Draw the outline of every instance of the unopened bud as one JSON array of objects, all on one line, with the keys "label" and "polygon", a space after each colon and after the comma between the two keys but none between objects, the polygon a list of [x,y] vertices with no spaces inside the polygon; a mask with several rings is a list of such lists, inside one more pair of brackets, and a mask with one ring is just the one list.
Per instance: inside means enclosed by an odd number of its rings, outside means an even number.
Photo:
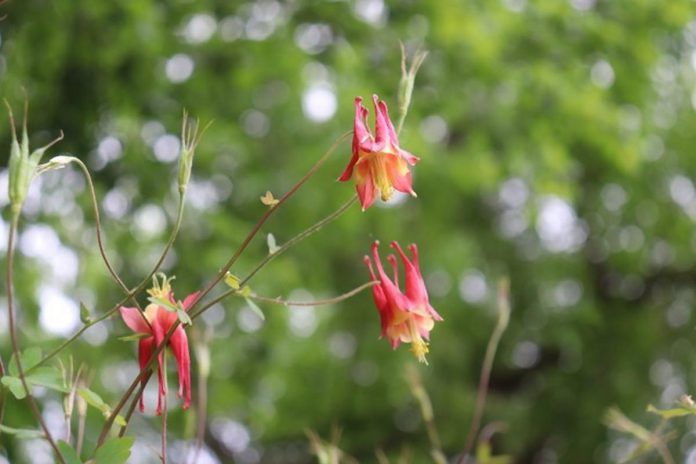
[{"label": "unopened bud", "polygon": [[184,110],[182,122],[181,145],[181,151],[179,161],[178,180],[179,190],[182,195],[185,191],[190,178],[193,161],[196,148],[202,136],[210,125],[210,123],[205,126],[200,132],[198,119],[193,125],[188,118],[188,113]]},{"label": "unopened bud", "polygon": [[27,195],[32,178],[37,172],[37,168],[40,161],[46,150],[63,138],[63,133],[58,137],[46,145],[37,149],[30,153],[29,148],[26,119],[27,105],[25,101],[25,112],[23,125],[21,142],[18,141],[15,123],[12,111],[9,104],[5,99],[5,102],[10,120],[12,135],[10,157],[8,165],[9,170],[8,194],[10,201],[13,216],[18,216],[24,201]]},{"label": "unopened bud", "polygon": [[406,52],[402,43],[401,45],[402,58],[401,63],[401,69],[402,73],[398,90],[398,106],[399,120],[397,132],[400,132],[406,116],[409,110],[416,76],[428,53],[427,51],[417,51],[413,57],[410,66],[407,70],[406,59]]}]

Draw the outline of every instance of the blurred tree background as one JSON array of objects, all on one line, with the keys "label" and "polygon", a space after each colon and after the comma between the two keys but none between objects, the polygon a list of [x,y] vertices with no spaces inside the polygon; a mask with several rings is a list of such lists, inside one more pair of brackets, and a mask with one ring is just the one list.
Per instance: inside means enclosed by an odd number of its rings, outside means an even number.
[{"label": "blurred tree background", "polygon": [[[0,23],[0,88],[19,115],[24,87],[29,95],[29,132],[36,147],[64,130],[65,138],[51,153],[70,153],[83,159],[95,173],[109,252],[126,284],[134,285],[148,273],[166,241],[176,210],[176,169],[182,108],[204,121],[214,120],[196,154],[183,227],[164,270],[177,277],[174,288],[180,298],[204,285],[235,250],[265,208],[258,199],[267,189],[282,195],[352,123],[354,96],[378,93],[395,110],[400,61],[399,40],[412,52],[420,46],[431,51],[417,78],[412,107],[401,135],[401,146],[422,157],[414,173],[418,199],[400,199],[361,213],[358,206],[269,265],[249,283],[258,294],[298,299],[338,295],[369,280],[362,259],[374,239],[418,244],[433,306],[446,318],[433,331],[429,366],[419,366],[447,455],[454,456],[462,449],[472,415],[481,362],[495,319],[495,284],[501,276],[510,276],[513,313],[496,358],[484,423],[503,422],[508,430],[493,437],[493,449],[522,463],[619,462],[635,443],[607,429],[601,418],[613,404],[635,420],[653,427],[658,419],[645,411],[647,403],[668,407],[679,395],[694,390],[696,367],[692,311],[696,278],[696,157],[696,6],[692,0],[566,0],[318,1],[126,0],[121,2],[9,0]],[[379,336],[378,315],[368,291],[340,304],[312,309],[264,305],[264,322],[242,300],[233,298],[213,308],[187,332],[195,342],[209,335],[212,366],[208,387],[206,446],[199,462],[311,463],[305,429],[328,438],[334,425],[342,429],[340,446],[362,462],[374,461],[377,447],[393,460],[408,448],[415,462],[426,462],[430,444],[403,372],[415,360],[404,346],[394,352]],[[23,214],[16,274],[22,343],[50,350],[79,328],[79,301],[100,315],[122,298],[99,259],[86,185],[79,171],[71,168],[38,177]],[[351,155],[348,141],[270,222],[233,270],[243,276],[267,253],[266,232],[281,243],[336,209],[354,193],[354,186],[335,182]],[[92,389],[113,405],[136,374],[136,343],[117,340],[131,331],[116,317],[90,329],[70,350],[75,363],[87,364]],[[136,414],[129,432],[137,437],[130,463],[156,463],[160,422],[153,416],[155,391],[151,384],[146,393],[146,414]],[[171,462],[182,462],[195,434],[195,408],[183,414],[178,401],[171,400],[170,429]],[[16,440],[4,433],[0,439],[8,462],[53,462],[45,442]],[[677,459],[696,459],[696,422],[686,421],[669,448]],[[0,254],[5,255],[8,226],[6,157],[0,175]],[[63,431],[61,397],[48,391],[40,399],[50,428]],[[26,403],[10,400],[4,422],[11,426],[33,426]],[[4,285],[0,302],[0,342],[5,362],[10,354]],[[85,448],[91,450],[104,418],[90,410]],[[9,123],[3,118],[0,143],[9,152]]]}]

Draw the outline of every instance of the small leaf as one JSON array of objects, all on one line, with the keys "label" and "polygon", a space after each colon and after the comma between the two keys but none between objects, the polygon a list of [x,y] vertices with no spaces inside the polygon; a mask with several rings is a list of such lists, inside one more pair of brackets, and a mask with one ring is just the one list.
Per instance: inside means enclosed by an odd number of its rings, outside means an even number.
[{"label": "small leaf", "polygon": [[125,464],[130,456],[131,452],[130,450],[134,441],[134,437],[124,437],[120,438],[114,438],[107,441],[99,448],[96,451],[94,457],[94,461],[99,464]]},{"label": "small leaf", "polygon": [[105,415],[110,412],[110,408],[108,404],[104,402],[102,398],[96,393],[87,388],[79,388],[78,393],[88,404],[95,408],[100,410]]},{"label": "small leaf", "polygon": [[70,392],[70,389],[65,385],[64,380],[60,372],[55,367],[38,367],[26,377],[27,382],[33,385],[43,386],[47,388],[65,393]]},{"label": "small leaf", "polygon": [[250,287],[248,286],[244,286],[239,292],[240,295],[246,298],[250,296],[251,296],[252,293]]},{"label": "small leaf", "polygon": [[83,324],[90,324],[91,322],[90,311],[86,306],[84,303],[80,302],[80,319]]},{"label": "small leaf", "polygon": [[263,312],[260,308],[254,301],[249,298],[245,298],[247,304],[253,312],[263,320],[265,321],[265,316]]},{"label": "small leaf", "polygon": [[7,434],[16,436],[19,439],[32,439],[41,438],[45,436],[41,430],[31,429],[21,429],[10,427],[0,424],[0,431]]},{"label": "small leaf", "polygon": [[59,440],[57,445],[66,463],[67,464],[83,464],[79,457],[77,453],[70,444],[63,440]]},{"label": "small leaf", "polygon": [[277,246],[275,238],[273,234],[269,233],[267,236],[267,243],[269,251],[269,254],[273,254],[277,252],[277,251],[281,248]]},{"label": "small leaf", "polygon": [[166,301],[162,299],[154,297],[148,297],[148,301],[161,307],[168,311],[172,312],[176,312],[179,308],[175,305],[170,302],[171,301]]},{"label": "small leaf", "polygon": [[[41,350],[36,347],[31,347],[23,351],[20,356],[23,371],[26,371],[38,364],[41,360]],[[19,374],[17,370],[16,362],[14,356],[13,356],[10,361],[8,368],[10,375],[17,377]]]},{"label": "small leaf", "polygon": [[116,415],[114,422],[118,425],[124,427],[128,424],[127,423],[125,419],[122,415]]},{"label": "small leaf", "polygon": [[272,207],[278,204],[279,200],[275,199],[271,191],[266,191],[265,195],[260,197],[261,202],[265,205],[271,207]]},{"label": "small leaf", "polygon": [[179,321],[183,324],[185,324],[192,325],[192,321],[187,312],[181,309],[177,309],[177,314]]},{"label": "small leaf", "polygon": [[118,341],[119,340],[127,342],[133,341],[137,341],[143,338],[150,337],[151,335],[147,333],[135,333],[126,336],[118,337]]},{"label": "small leaf", "polygon": [[656,408],[651,404],[646,408],[647,412],[649,412],[660,415],[664,419],[670,419],[675,417],[679,417],[689,415],[696,414],[696,410],[692,410],[685,408],[680,407],[676,408],[661,410]]},{"label": "small leaf", "polygon": [[230,273],[231,272],[227,272],[224,280],[226,284],[234,290],[239,290],[240,288],[240,279],[236,276],[235,275]]},{"label": "small leaf", "polygon": [[0,380],[1,383],[6,386],[17,399],[22,399],[26,397],[26,392],[23,386],[20,378],[12,376],[3,376]]}]

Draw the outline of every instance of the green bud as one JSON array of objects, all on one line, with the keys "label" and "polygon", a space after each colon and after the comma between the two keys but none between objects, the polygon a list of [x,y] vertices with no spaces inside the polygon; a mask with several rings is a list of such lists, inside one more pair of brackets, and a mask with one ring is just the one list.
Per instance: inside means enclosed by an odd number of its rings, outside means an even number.
[{"label": "green bud", "polygon": [[178,178],[179,191],[182,195],[185,191],[190,178],[195,150],[202,136],[210,125],[208,123],[199,133],[199,121],[197,120],[195,124],[191,124],[188,119],[188,113],[184,110],[182,122],[181,147],[181,152],[179,161]]},{"label": "green bud", "polygon": [[402,57],[401,64],[401,69],[402,73],[398,89],[398,121],[397,132],[400,132],[404,121],[409,110],[416,76],[428,53],[427,51],[417,51],[412,58],[411,63],[407,70],[406,57],[406,52],[402,43],[401,46]]},{"label": "green bud", "polygon": [[23,203],[27,196],[31,181],[33,177],[37,172],[38,165],[43,155],[51,146],[59,141],[63,139],[63,133],[58,137],[46,145],[34,151],[30,154],[26,120],[27,114],[27,105],[26,101],[21,143],[18,141],[13,113],[9,104],[5,99],[5,102],[10,120],[12,135],[10,157],[8,165],[9,170],[8,194],[10,201],[12,214],[15,216],[19,215]]}]

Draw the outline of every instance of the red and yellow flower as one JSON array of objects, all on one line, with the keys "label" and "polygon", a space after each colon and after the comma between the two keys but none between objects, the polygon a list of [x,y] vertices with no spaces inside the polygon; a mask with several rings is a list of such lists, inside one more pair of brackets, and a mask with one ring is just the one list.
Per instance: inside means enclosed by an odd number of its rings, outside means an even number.
[{"label": "red and yellow flower", "polygon": [[418,162],[419,158],[400,148],[397,136],[389,116],[387,106],[384,101],[379,101],[378,96],[374,94],[373,99],[375,110],[375,135],[371,133],[367,125],[368,109],[363,106],[361,96],[355,99],[355,116],[352,147],[352,157],[348,165],[338,180],[344,182],[354,178],[357,192],[363,211],[371,206],[378,193],[383,201],[389,200],[395,190],[410,194],[415,198],[416,194],[412,187],[412,174],[409,168]]},{"label": "red and yellow flower", "polygon": [[[126,325],[135,332],[146,335],[139,340],[139,365],[142,370],[149,361],[157,347],[161,345],[166,335],[178,318],[177,312],[166,309],[157,303],[150,303],[142,314],[137,307],[119,307],[120,313]],[[187,336],[182,325],[178,325],[169,340],[168,345],[171,349],[177,364],[179,381],[178,398],[184,398],[183,409],[188,408],[190,404],[191,392],[190,357]],[[157,300],[170,303],[173,308],[179,304],[183,310],[187,311],[198,296],[199,291],[189,295],[180,303],[176,302],[170,283],[172,279],[162,275],[160,281],[155,277],[153,281],[153,287],[147,291],[152,300]],[[162,401],[167,392],[166,380],[163,373],[164,351],[161,351],[158,357],[158,379],[159,387],[156,414],[162,414]],[[144,410],[142,395],[140,401],[140,411]]]},{"label": "red and yellow flower", "polygon": [[433,329],[435,321],[442,321],[441,317],[430,304],[424,281],[420,271],[417,247],[414,243],[408,246],[412,256],[412,261],[407,257],[403,250],[397,242],[392,242],[391,247],[397,251],[403,263],[405,271],[405,293],[400,290],[398,276],[398,266],[396,258],[392,254],[387,258],[393,268],[393,282],[387,275],[382,265],[378,250],[379,242],[375,241],[372,246],[372,254],[377,270],[376,276],[369,256],[365,256],[364,261],[368,267],[370,275],[373,280],[379,280],[379,284],[372,287],[373,297],[381,318],[381,337],[386,336],[395,350],[401,342],[411,343],[411,350],[420,362],[427,363],[425,356],[428,352],[429,333]]}]

